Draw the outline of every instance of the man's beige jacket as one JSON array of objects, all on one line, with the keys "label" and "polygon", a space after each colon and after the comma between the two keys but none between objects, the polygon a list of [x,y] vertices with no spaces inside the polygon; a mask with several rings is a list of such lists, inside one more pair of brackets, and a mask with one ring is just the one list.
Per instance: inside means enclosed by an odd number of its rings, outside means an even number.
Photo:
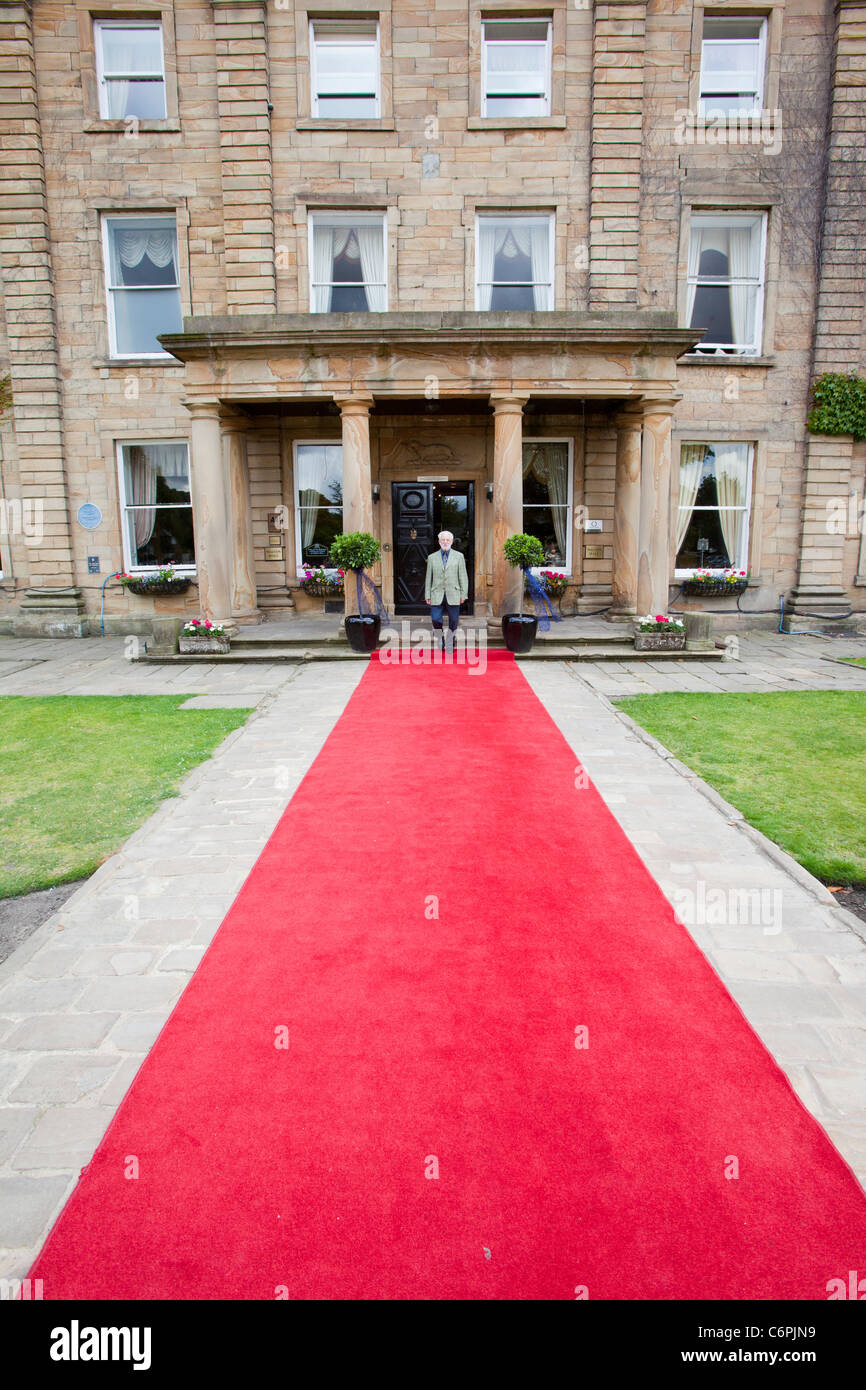
[{"label": "man's beige jacket", "polygon": [[467,572],[464,556],[452,547],[449,551],[447,563],[443,566],[440,549],[428,556],[426,571],[425,590],[425,598],[433,604],[438,604],[444,601],[450,604],[458,604],[468,597],[469,589]]}]

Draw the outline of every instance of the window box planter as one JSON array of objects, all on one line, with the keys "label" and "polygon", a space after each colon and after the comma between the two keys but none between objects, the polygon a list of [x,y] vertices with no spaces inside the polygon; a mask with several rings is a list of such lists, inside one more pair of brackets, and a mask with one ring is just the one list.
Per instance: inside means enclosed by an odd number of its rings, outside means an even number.
[{"label": "window box planter", "polygon": [[178,638],[178,651],[183,654],[209,653],[214,654],[227,654],[230,649],[230,638],[220,623],[208,629],[199,619],[186,623]]},{"label": "window box planter", "polygon": [[191,577],[178,577],[170,580],[151,579],[145,578],[138,580],[133,579],[126,582],[124,587],[134,594],[145,597],[159,595],[183,594],[191,584]]},{"label": "window box planter", "polygon": [[720,579],[709,581],[703,581],[692,579],[683,580],[682,589],[683,594],[691,596],[716,597],[721,597],[729,595],[738,595],[744,593],[748,587],[746,579],[731,581]]},{"label": "window box planter", "polygon": [[307,581],[301,585],[305,593],[314,596],[338,599],[343,599],[344,595],[344,589],[342,585],[336,586],[311,581]]},{"label": "window box planter", "polygon": [[672,619],[664,615],[649,616],[637,619],[634,623],[634,643],[636,651],[676,651],[685,649],[686,635],[684,620],[677,618]]}]

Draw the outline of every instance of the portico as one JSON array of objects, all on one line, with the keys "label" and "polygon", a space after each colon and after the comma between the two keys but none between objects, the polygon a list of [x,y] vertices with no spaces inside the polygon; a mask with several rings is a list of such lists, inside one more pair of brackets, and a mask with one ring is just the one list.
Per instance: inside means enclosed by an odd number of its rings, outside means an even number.
[{"label": "portico", "polygon": [[[288,617],[298,596],[298,577],[314,546],[305,549],[305,531],[320,523],[308,504],[327,500],[298,484],[298,458],[317,443],[342,446],[338,501],[318,509],[336,530],[372,532],[383,547],[374,576],[390,609],[400,592],[392,500],[394,486],[414,483],[471,496],[474,611],[499,616],[518,604],[520,579],[501,554],[504,538],[554,516],[550,566],[566,573],[578,612],[610,608],[613,618],[666,609],[673,566],[671,522],[671,418],[677,399],[677,359],[695,340],[667,314],[425,314],[317,314],[313,337],[308,315],[185,319],[183,332],[160,339],[186,366],[186,404],[191,416],[191,466],[197,562],[202,612],[214,620],[254,623],[271,609]],[[524,506],[527,440],[543,449],[550,440],[560,448],[562,476],[543,505]],[[356,608],[354,585],[347,585],[346,612]],[[297,512],[306,508],[309,526],[302,532]]]}]

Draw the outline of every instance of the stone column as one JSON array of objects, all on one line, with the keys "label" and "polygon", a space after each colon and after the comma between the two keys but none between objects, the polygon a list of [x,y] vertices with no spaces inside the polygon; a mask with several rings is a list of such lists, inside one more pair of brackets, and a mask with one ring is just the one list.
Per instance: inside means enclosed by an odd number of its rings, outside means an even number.
[{"label": "stone column", "polygon": [[672,562],[670,516],[671,461],[671,436],[672,414],[678,397],[659,400],[647,400],[644,406],[642,438],[637,587],[636,603],[638,614],[667,612]]},{"label": "stone column", "polygon": [[628,621],[636,614],[640,516],[643,407],[639,402],[628,406],[616,416],[617,442],[614,509],[612,586],[613,606],[609,616],[612,621]]},{"label": "stone column", "polygon": [[[373,396],[365,393],[354,393],[343,397],[334,397],[341,410],[343,488],[343,531],[374,533],[371,471],[370,427],[369,414],[373,401]],[[345,585],[345,614],[355,614],[358,610],[355,575],[347,573]]]},{"label": "stone column", "polygon": [[231,550],[232,575],[231,580],[231,615],[244,623],[259,623],[262,616],[257,606],[257,589],[254,558],[249,474],[247,462],[246,439],[247,419],[227,412],[220,416],[224,451],[224,463],[228,484],[230,507],[229,535]]},{"label": "stone column", "polygon": [[493,587],[492,602],[494,616],[500,616],[519,609],[523,576],[521,571],[510,566],[504,557],[503,546],[508,536],[523,531],[522,444],[522,410],[529,396],[516,394],[490,395],[494,413],[493,507]]},{"label": "stone column", "polygon": [[219,407],[216,401],[186,401],[186,405],[192,416],[190,470],[197,574],[201,615],[207,619],[232,625],[232,560],[229,518],[229,501]]}]

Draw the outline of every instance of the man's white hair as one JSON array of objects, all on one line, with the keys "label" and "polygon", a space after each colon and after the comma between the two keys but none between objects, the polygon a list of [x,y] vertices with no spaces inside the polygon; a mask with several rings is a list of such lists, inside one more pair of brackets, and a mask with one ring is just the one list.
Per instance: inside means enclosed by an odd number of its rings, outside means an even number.
[{"label": "man's white hair", "polygon": [[447,537],[453,541],[453,535],[450,531],[444,530],[439,533],[437,538],[441,540],[443,537]]}]

